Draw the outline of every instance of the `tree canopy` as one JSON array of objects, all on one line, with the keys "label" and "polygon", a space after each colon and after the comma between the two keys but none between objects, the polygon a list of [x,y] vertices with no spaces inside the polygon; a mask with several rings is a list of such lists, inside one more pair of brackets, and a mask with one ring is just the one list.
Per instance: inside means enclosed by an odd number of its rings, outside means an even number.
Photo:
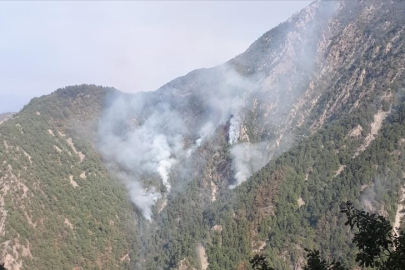
[{"label": "tree canopy", "polygon": [[[347,202],[342,205],[341,212],[346,214],[347,220],[345,225],[349,226],[354,235],[352,241],[357,248],[356,261],[360,267],[367,267],[372,269],[385,270],[402,270],[405,264],[405,236],[403,231],[398,234],[395,233],[391,224],[384,216],[357,209],[351,202]],[[340,262],[334,260],[330,262],[321,258],[319,250],[307,250],[307,263],[303,270],[350,270]],[[276,270],[270,267],[268,262],[263,254],[256,254],[250,262],[253,269],[262,270]]]}]

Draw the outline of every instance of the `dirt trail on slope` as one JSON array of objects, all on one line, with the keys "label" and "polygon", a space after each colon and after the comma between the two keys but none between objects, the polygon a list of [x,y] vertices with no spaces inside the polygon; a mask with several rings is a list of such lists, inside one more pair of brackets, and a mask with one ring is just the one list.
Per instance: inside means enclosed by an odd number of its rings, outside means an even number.
[{"label": "dirt trail on slope", "polygon": [[386,112],[379,110],[374,116],[374,120],[371,124],[371,130],[370,132],[365,139],[363,144],[359,147],[357,148],[353,158],[356,158],[359,154],[365,150],[376,137],[378,133],[382,126],[382,124],[386,117],[389,115],[390,111]]},{"label": "dirt trail on slope", "polygon": [[393,231],[397,234],[399,233],[398,228],[399,230],[401,220],[405,215],[403,212],[405,209],[403,202],[405,202],[405,189],[403,186],[401,189],[401,196],[400,201],[398,204],[397,211],[395,216],[394,227]]},{"label": "dirt trail on slope", "polygon": [[197,254],[200,260],[201,265],[202,269],[203,270],[204,270],[208,269],[208,265],[209,265],[207,258],[206,252],[204,246],[202,244],[198,244],[197,249]]}]

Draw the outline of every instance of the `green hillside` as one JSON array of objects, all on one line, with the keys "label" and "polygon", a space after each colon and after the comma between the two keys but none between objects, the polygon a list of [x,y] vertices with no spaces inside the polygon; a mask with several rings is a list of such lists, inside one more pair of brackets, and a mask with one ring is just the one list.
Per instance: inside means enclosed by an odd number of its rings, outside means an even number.
[{"label": "green hillside", "polygon": [[16,267],[23,265],[23,269],[128,269],[130,263],[128,255],[135,251],[136,221],[131,207],[126,198],[126,191],[118,181],[111,179],[94,147],[93,132],[106,94],[116,90],[100,87],[83,85],[61,89],[48,96],[34,99],[10,120],[0,126],[1,201],[2,217],[0,242],[3,255],[8,254],[6,265]]}]

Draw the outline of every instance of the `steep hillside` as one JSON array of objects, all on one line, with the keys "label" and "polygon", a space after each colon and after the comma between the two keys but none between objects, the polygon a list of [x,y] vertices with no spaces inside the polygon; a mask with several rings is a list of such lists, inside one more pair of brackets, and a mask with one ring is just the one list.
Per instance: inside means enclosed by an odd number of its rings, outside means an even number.
[{"label": "steep hillside", "polygon": [[320,248],[323,257],[340,259],[352,267],[354,260],[339,210],[341,201],[352,200],[360,207],[386,215],[399,227],[403,221],[405,172],[403,154],[405,143],[405,73],[405,1],[317,1],[261,37],[244,52],[222,65],[213,68],[196,70],[170,82],[152,93],[123,94],[113,89],[90,86],[68,87],[32,101],[22,111],[0,126],[1,201],[1,250],[10,269],[48,269],[57,264],[57,269],[211,269],[249,269],[248,259],[257,252],[265,253],[276,269],[302,269],[306,248]]},{"label": "steep hillside", "polygon": [[0,176],[1,190],[0,205],[1,211],[0,234],[0,250],[2,259],[8,269],[127,269],[129,264],[129,254],[135,242],[134,218],[130,205],[126,199],[126,193],[120,182],[109,179],[107,172],[94,148],[91,131],[95,131],[96,120],[100,113],[104,97],[108,93],[116,90],[92,86],[78,86],[60,89],[48,96],[34,99],[11,119],[0,126],[0,161],[1,167]]},{"label": "steep hillside", "polygon": [[[145,191],[149,194],[155,184],[162,193],[154,192],[151,201],[153,222],[143,225],[154,241],[145,243],[150,260],[142,266],[147,269],[178,267],[201,267],[196,247],[205,246],[211,269],[233,269],[244,264],[254,250],[269,253],[274,266],[284,269],[301,267],[304,259],[304,248],[321,247],[326,256],[339,257],[349,265],[353,262],[338,210],[340,202],[349,199],[363,204],[367,209],[380,211],[394,219],[397,214],[400,190],[403,184],[401,147],[402,129],[401,114],[396,114],[402,105],[404,74],[404,32],[403,19],[404,4],[400,2],[345,1],[341,2],[316,2],[286,22],[265,34],[244,53],[222,66],[194,71],[167,84],[148,98],[145,105],[131,104],[130,114],[137,119],[134,107],[141,108],[165,106],[166,110],[157,117],[164,120],[166,113],[177,114],[172,119],[180,120],[186,131],[148,129],[149,134],[164,134],[169,146],[172,138],[179,136],[186,141],[184,149],[191,149],[193,154],[185,159],[176,147],[168,149],[177,166],[170,167],[171,191],[159,188],[159,178],[147,183]],[[139,126],[148,127],[148,118],[154,113],[143,110]],[[273,160],[236,191],[228,190],[243,183],[269,160]],[[133,147],[132,141],[123,138],[124,147]],[[142,170],[129,171],[142,176]],[[140,135],[129,131],[130,137]],[[134,200],[136,206],[146,207]],[[206,132],[208,126],[215,130]],[[111,159],[121,162],[116,156]]]}]

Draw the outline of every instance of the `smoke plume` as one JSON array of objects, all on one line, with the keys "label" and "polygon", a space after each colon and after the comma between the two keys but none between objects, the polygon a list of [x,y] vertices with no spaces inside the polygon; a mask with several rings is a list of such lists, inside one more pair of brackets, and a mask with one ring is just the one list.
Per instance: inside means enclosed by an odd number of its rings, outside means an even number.
[{"label": "smoke plume", "polygon": [[241,121],[239,117],[237,116],[232,116],[231,120],[230,118],[229,136],[229,144],[231,145],[235,144],[238,140],[240,133],[240,129]]},{"label": "smoke plume", "polygon": [[232,189],[244,182],[254,173],[259,170],[267,163],[269,159],[268,154],[265,150],[266,148],[266,142],[262,142],[255,144],[247,143],[243,143],[233,146],[231,150],[232,162],[232,167],[235,173],[234,177],[236,181],[228,188]]},{"label": "smoke plume", "polygon": [[[170,108],[170,104],[164,103],[158,104],[150,115],[143,116],[142,112],[147,109],[141,95],[129,98],[120,95],[113,98],[112,103],[107,109],[99,124],[99,140],[98,145],[100,151],[107,162],[118,165],[119,169],[113,170],[116,174],[127,186],[131,200],[141,211],[146,219],[151,219],[151,208],[162,195],[159,186],[163,185],[168,193],[171,188],[169,176],[172,168],[185,154],[183,139],[187,131],[179,114]],[[162,185],[155,182],[149,185],[144,185],[140,179],[146,178],[154,180],[158,175]],[[117,168],[112,166],[108,167]]]},{"label": "smoke plume", "polygon": [[[181,168],[186,165],[185,159],[189,158],[213,136],[227,130],[227,149],[232,160],[233,182],[230,188],[240,185],[269,161],[274,154],[274,150],[284,144],[284,151],[289,146],[281,140],[292,136],[286,134],[289,114],[310,81],[310,74],[314,66],[317,47],[313,41],[320,37],[320,29],[327,23],[307,24],[298,16],[283,25],[284,33],[278,39],[274,39],[273,30],[266,33],[245,52],[223,65],[208,69],[196,70],[167,84],[157,91],[132,95],[118,94],[109,98],[107,107],[98,127],[98,147],[109,167],[127,186],[131,200],[140,210],[146,219],[151,220],[154,204],[173,190],[171,175],[173,168],[189,172],[194,168]],[[333,12],[325,16],[316,12],[318,5],[330,5],[317,3],[308,7],[306,12],[312,17],[320,16],[326,22]],[[284,39],[284,43],[278,42]]]}]

